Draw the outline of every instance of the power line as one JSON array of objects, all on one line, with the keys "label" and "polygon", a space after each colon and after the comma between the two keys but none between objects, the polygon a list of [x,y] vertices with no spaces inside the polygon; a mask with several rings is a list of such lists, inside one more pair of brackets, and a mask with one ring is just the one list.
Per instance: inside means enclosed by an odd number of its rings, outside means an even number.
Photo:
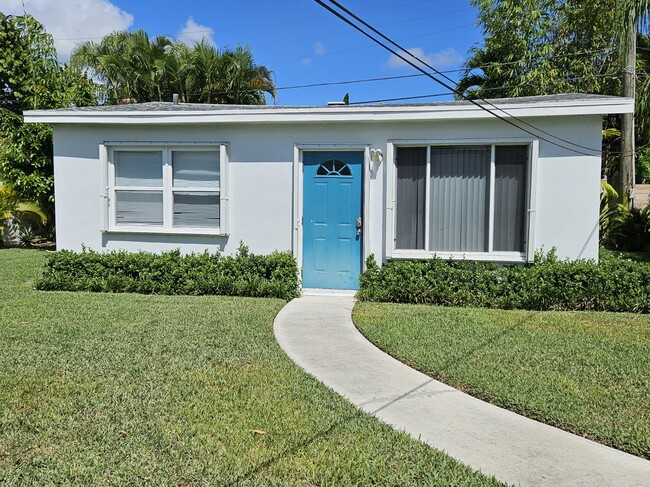
[{"label": "power line", "polygon": [[[329,0],[330,2],[378,35],[418,62],[440,75],[451,83],[455,83],[454,80],[439,71],[372,26],[335,0]],[[539,132],[576,147],[592,151],[600,154],[602,149],[596,149],[578,144],[545,131],[519,118],[512,115],[483,98],[479,98],[479,100],[502,113],[526,125]],[[459,93],[457,89],[441,81],[434,76],[429,74],[430,78],[454,92],[460,97],[507,123],[531,135],[541,138],[538,134],[533,133],[502,117],[498,114],[481,104],[477,101],[468,97],[463,93]],[[422,72],[425,72],[422,68],[409,61],[389,47],[365,31],[335,10],[325,5],[322,0],[316,0],[316,2],[323,6],[350,25],[406,62]],[[557,146],[580,153],[574,149],[555,143]],[[554,143],[547,139],[543,139],[550,143]]]},{"label": "power line", "polygon": [[[402,97],[373,100],[356,102],[350,102],[349,105],[359,105],[398,101],[432,98],[442,96],[451,96],[456,94],[456,92],[444,92],[442,93],[436,93],[432,94]],[[563,79],[563,81],[579,81],[585,79],[590,79],[594,77],[611,77],[613,78],[620,77],[623,73],[612,73],[608,74],[603,74],[590,76],[567,78]],[[487,92],[492,91],[497,91],[505,89],[510,89],[527,86],[533,86],[537,83],[531,82],[512,85],[490,88],[486,88],[482,90]]]},{"label": "power line", "polygon": [[[275,88],[275,91],[310,88],[318,87],[343,85],[395,79],[404,77],[423,76],[421,75],[402,75],[404,76],[371,78],[333,82],[327,82],[279,87]],[[348,103],[351,105],[359,105],[392,101],[399,101],[415,99],[421,99],[442,96],[451,96],[458,93],[451,91],[440,93],[403,97],[389,98]],[[233,90],[216,92],[211,91],[200,93],[186,93],[187,96],[216,95],[227,95],[249,93],[260,91],[259,89],[248,89],[244,90]],[[609,77],[614,78],[620,77],[622,73],[603,73],[601,74],[588,76],[565,78],[562,81],[574,82],[586,79],[601,78]],[[499,87],[487,88],[481,90],[487,92],[536,85],[533,81],[514,85],[507,85]]]},{"label": "power line", "polygon": [[[440,96],[448,96],[455,95],[457,92],[448,91],[450,92],[436,93],[432,93],[428,95],[405,96],[397,98],[386,98],[379,100],[374,100],[351,102],[348,104],[353,105],[368,105],[372,103],[381,103],[389,101],[393,101],[412,100],[426,98],[432,98]],[[571,78],[565,78],[565,81],[579,81],[583,79],[589,79],[595,76],[602,78],[619,78],[623,73],[605,73],[592,76],[583,76]],[[515,85],[508,85],[491,88],[485,88],[480,91],[491,91],[508,90],[514,88],[520,88],[524,86],[537,86],[537,83],[530,82],[528,83],[522,83]]]},{"label": "power line", "polygon": [[[330,82],[324,82],[290,86],[277,88],[275,90],[282,90],[328,86],[335,85],[344,85],[380,81],[384,81],[415,78],[427,76],[427,74],[420,73],[418,74],[399,75],[349,80]],[[475,67],[471,69],[481,69],[494,66],[503,66],[521,63],[523,61],[532,61],[544,59],[571,57],[580,55],[607,52],[610,50],[598,50],[596,51],[585,51],[577,53],[570,53],[562,55],[541,56],[523,60],[499,63],[491,63],[487,65]],[[466,68],[446,70],[439,71],[442,73],[453,73],[464,72]],[[599,74],[601,75],[586,76],[578,79],[587,79],[596,77],[611,76],[613,74]],[[520,86],[530,85],[534,83],[527,83]],[[575,78],[565,79],[569,82]]]},{"label": "power line", "polygon": [[[511,118],[529,126],[533,129],[570,145],[584,149],[600,154],[602,150],[580,145],[562,138],[538,128],[510,114],[487,100],[480,99],[484,104],[468,97],[444,81],[427,72],[419,65],[405,57],[363,29],[358,25],[330,6],[326,4],[321,0],[315,0],[318,4],[373,41],[441,85],[459,96],[504,122],[530,135],[567,150],[584,155],[591,156],[595,154],[588,154],[545,138],[518,125],[485,106],[487,105]],[[329,0],[332,4],[381,37],[395,46],[402,52],[406,53],[417,62],[427,67],[444,78],[454,83],[452,79],[440,72],[417,56],[409,52],[404,48],[369,24],[335,0]]]}]

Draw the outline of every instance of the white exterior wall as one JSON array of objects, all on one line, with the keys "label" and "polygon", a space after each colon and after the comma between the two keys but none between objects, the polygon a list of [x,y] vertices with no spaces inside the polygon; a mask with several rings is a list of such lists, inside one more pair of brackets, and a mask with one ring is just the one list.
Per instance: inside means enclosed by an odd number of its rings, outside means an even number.
[{"label": "white exterior wall", "polygon": [[[293,232],[294,214],[294,161],[296,144],[344,145],[356,144],[382,150],[386,158],[389,141],[395,140],[425,140],[430,142],[455,139],[480,139],[486,143],[505,138],[532,138],[528,135],[498,120],[458,120],[423,122],[362,122],[245,124],[127,125],[55,125],[55,173],[57,244],[59,249],[81,250],[82,245],[97,251],[117,249],[158,251],[179,248],[184,252],[211,250],[233,253],[241,240],[258,254],[276,250],[291,250],[297,241]],[[98,147],[106,142],[227,142],[229,147],[229,180],[230,208],[229,236],[149,235],[101,231],[101,165]],[[531,175],[536,195],[536,212],[534,216],[534,247],[549,250],[554,246],[561,258],[597,258],[600,157],[581,155],[540,140],[536,174]],[[386,222],[391,214],[392,195],[386,196],[388,165],[384,162],[371,172],[364,198],[368,217],[364,227],[365,251],[384,259],[387,253]],[[527,119],[536,127],[587,147],[601,147],[601,117],[597,115]]]}]

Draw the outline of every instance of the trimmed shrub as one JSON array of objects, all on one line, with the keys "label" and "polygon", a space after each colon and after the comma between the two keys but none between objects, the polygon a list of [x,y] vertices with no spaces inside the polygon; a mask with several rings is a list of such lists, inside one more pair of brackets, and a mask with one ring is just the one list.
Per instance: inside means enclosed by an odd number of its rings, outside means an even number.
[{"label": "trimmed shrub", "polygon": [[274,252],[268,255],[256,255],[249,252],[247,247],[242,245],[235,256],[208,253],[183,255],[177,250],[157,254],[146,252],[131,253],[123,251],[100,253],[84,249],[81,253],[69,251],[59,251],[49,256],[43,276],[36,282],[36,289],[43,290],[87,291],[98,292],[126,292],[146,294],[185,295],[222,295],[279,298],[289,300],[299,295],[298,267],[294,257],[290,252]]},{"label": "trimmed shrub", "polygon": [[585,310],[648,313],[650,309],[650,265],[643,264],[605,252],[599,264],[592,261],[561,261],[551,252],[545,255],[540,253],[536,256],[534,264],[506,266],[483,262],[445,260],[438,258],[414,261],[391,261],[379,268],[372,255],[367,261],[367,269],[360,277],[361,288],[357,295],[359,300],[370,301],[428,304],[432,305],[537,310]]}]

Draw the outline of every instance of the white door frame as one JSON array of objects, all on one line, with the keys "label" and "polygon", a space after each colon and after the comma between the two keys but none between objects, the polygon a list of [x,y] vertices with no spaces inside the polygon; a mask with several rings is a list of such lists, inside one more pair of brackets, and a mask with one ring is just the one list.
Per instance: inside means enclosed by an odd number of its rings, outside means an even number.
[{"label": "white door frame", "polygon": [[325,152],[337,151],[346,152],[363,151],[362,192],[362,202],[363,224],[361,266],[362,271],[365,270],[365,260],[369,254],[370,244],[370,234],[369,230],[370,222],[369,188],[370,172],[370,144],[308,144],[296,143],[294,147],[293,176],[293,207],[292,230],[292,249],[302,276],[303,256],[303,152],[314,152],[318,151]]}]

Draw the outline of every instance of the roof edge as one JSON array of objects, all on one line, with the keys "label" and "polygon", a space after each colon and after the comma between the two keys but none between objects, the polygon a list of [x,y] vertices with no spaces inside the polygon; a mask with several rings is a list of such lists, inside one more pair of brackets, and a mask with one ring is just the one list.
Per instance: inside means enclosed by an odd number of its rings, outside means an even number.
[{"label": "roof edge", "polygon": [[96,111],[85,109],[31,110],[24,113],[25,123],[75,124],[80,123],[148,123],[152,124],[195,123],[239,123],[375,121],[404,121],[449,119],[477,119],[495,117],[494,112],[503,118],[618,114],[634,112],[634,98],[591,95],[580,99],[566,99],[534,97],[513,103],[513,99],[489,100],[497,109],[492,108],[484,102],[480,102],[486,109],[464,102],[416,105],[373,105],[305,107],[221,107],[217,109],[187,110],[168,109],[145,110],[112,110],[105,108]]}]

